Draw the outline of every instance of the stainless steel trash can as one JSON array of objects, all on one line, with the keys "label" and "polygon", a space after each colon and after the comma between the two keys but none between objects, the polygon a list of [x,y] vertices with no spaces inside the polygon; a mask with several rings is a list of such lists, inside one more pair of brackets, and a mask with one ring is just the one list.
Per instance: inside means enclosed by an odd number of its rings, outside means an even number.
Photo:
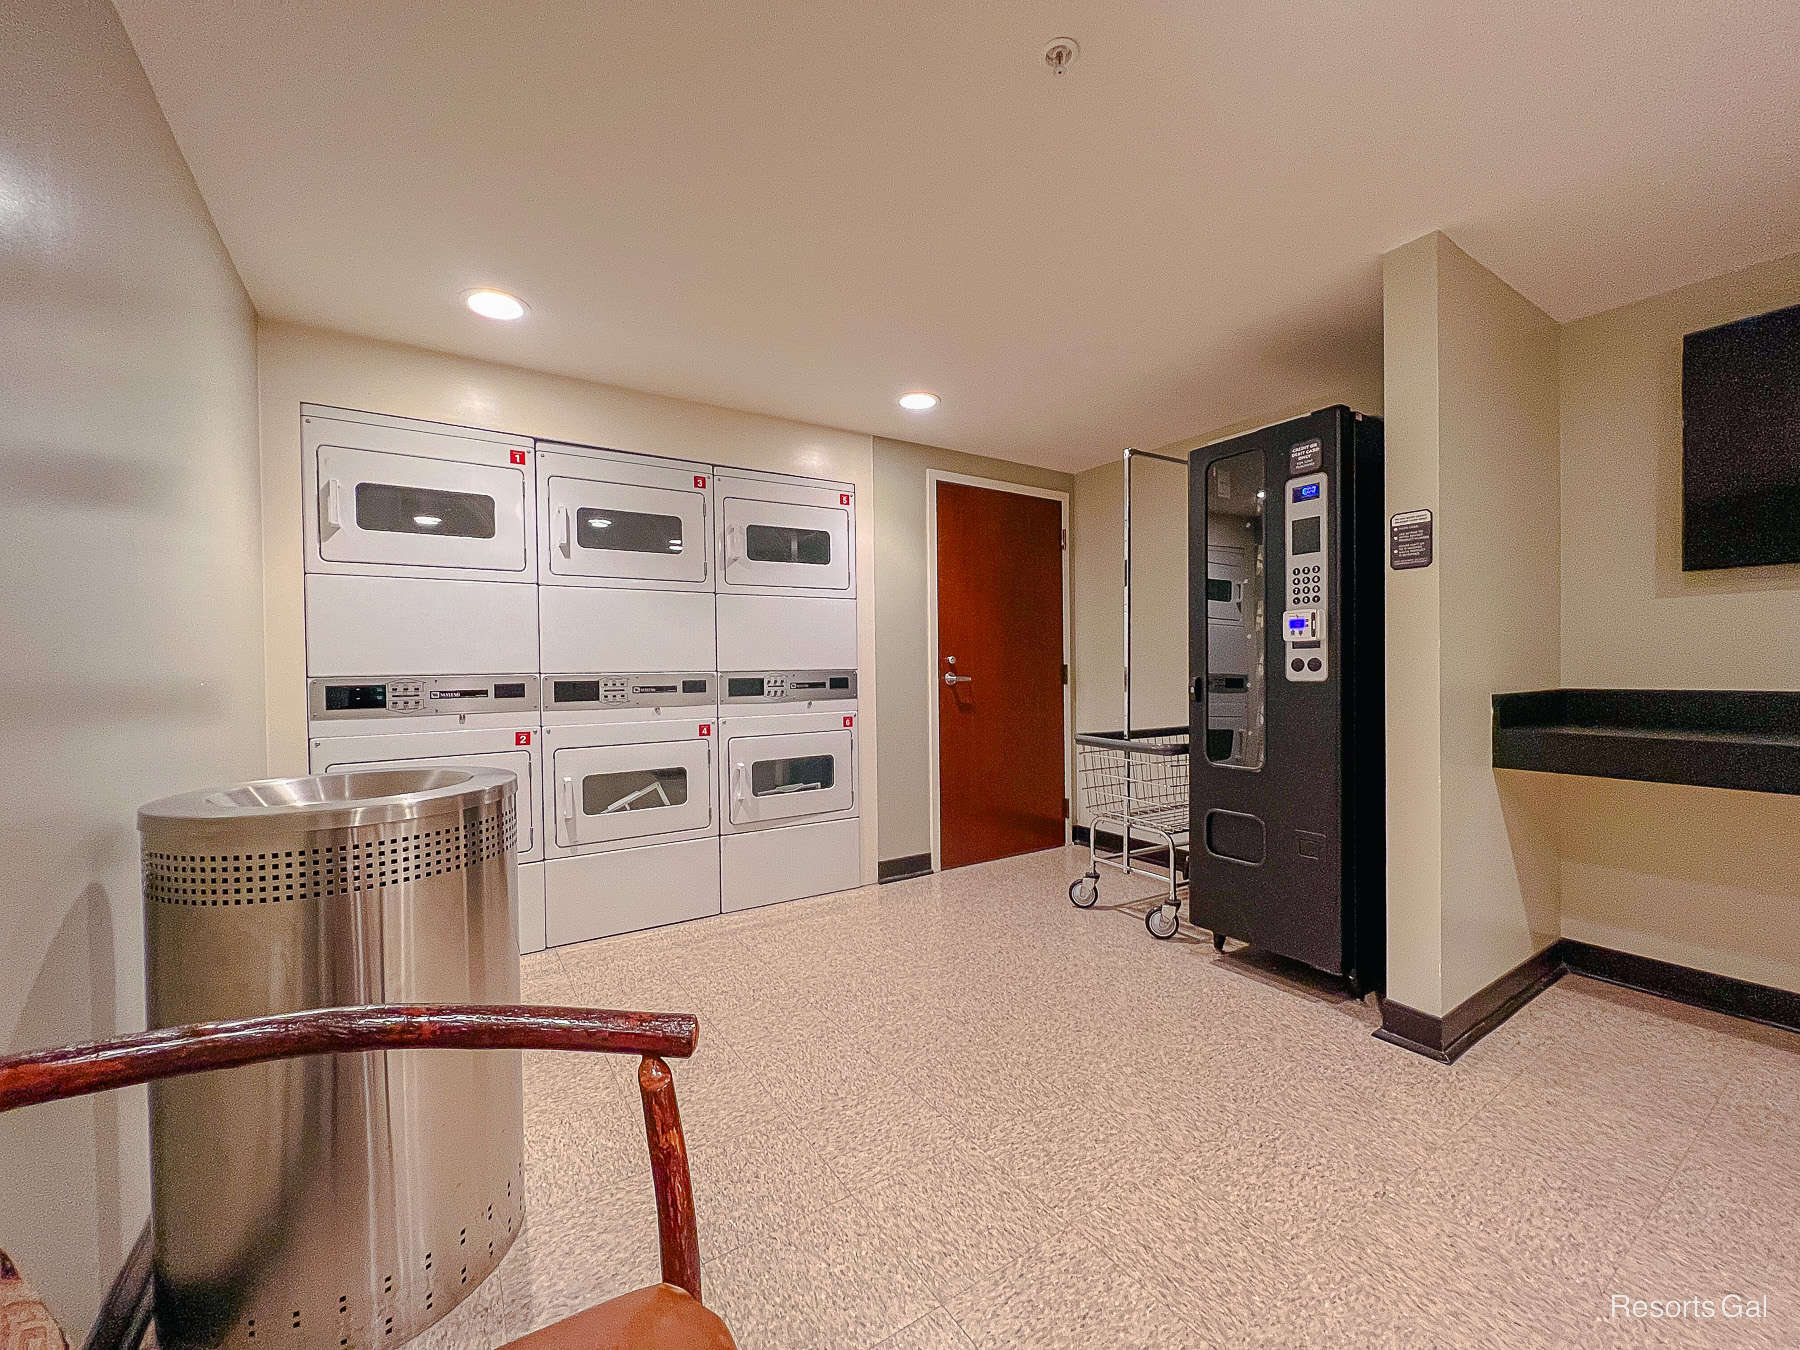
[{"label": "stainless steel trash can", "polygon": [[[521,1074],[517,1052],[433,1051],[342,1054],[238,1068],[153,1084],[150,1100],[158,1339],[165,1350],[223,1346],[390,1350],[452,1309],[500,1262],[523,1223]],[[272,780],[164,799],[140,810],[150,1027],[322,1007],[381,1003],[518,1002],[515,777],[504,772],[438,768]]]}]

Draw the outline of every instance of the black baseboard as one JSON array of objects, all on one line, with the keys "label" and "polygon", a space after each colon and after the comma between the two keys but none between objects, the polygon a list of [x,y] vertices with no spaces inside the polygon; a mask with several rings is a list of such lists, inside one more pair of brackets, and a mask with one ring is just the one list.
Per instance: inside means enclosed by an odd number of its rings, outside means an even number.
[{"label": "black baseboard", "polygon": [[878,884],[885,884],[930,874],[932,870],[931,856],[929,852],[878,861]]},{"label": "black baseboard", "polygon": [[1561,958],[1568,971],[1712,1011],[1800,1033],[1800,994],[1732,977],[1564,938],[1559,945]]},{"label": "black baseboard", "polygon": [[1578,974],[1722,1014],[1800,1033],[1800,994],[1789,991],[1565,938],[1552,944],[1440,1018],[1387,999],[1381,1001],[1382,1026],[1374,1036],[1443,1063],[1451,1063],[1567,972]]},{"label": "black baseboard", "polygon": [[1452,1063],[1483,1037],[1554,982],[1566,971],[1558,955],[1560,943],[1553,943],[1506,973],[1440,1018],[1386,998],[1380,1000],[1382,1024],[1375,1037],[1447,1064]]}]

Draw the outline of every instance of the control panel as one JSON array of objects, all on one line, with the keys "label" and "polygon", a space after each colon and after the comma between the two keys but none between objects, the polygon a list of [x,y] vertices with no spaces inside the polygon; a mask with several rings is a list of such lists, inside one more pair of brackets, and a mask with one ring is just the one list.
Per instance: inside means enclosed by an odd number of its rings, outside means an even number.
[{"label": "control panel", "polygon": [[522,674],[494,676],[398,676],[348,680],[340,678],[316,678],[309,681],[309,709],[311,721],[367,720],[455,714],[536,714],[539,709],[539,676]]},{"label": "control panel", "polygon": [[709,673],[679,672],[634,672],[585,675],[546,676],[546,711],[711,706],[715,703],[716,677]]},{"label": "control panel", "polygon": [[766,704],[855,699],[857,695],[856,670],[832,670],[744,672],[723,675],[722,705]]},{"label": "control panel", "polygon": [[1289,682],[1324,682],[1330,675],[1327,636],[1330,598],[1329,482],[1323,472],[1288,479],[1283,493],[1288,571],[1287,604],[1282,620],[1285,675]]}]

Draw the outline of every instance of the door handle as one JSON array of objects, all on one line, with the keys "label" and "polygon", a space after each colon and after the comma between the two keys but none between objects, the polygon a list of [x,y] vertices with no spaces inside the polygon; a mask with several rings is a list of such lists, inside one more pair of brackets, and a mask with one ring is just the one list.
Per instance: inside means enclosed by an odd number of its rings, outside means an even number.
[{"label": "door handle", "polygon": [[953,671],[946,671],[942,678],[945,685],[953,688],[960,684],[972,683],[975,677],[960,675]]},{"label": "door handle", "polygon": [[320,509],[321,523],[321,539],[328,538],[342,528],[341,503],[341,481],[332,477],[322,484]]},{"label": "door handle", "polygon": [[565,558],[572,557],[571,514],[567,507],[558,509],[558,522],[560,537],[559,550]]},{"label": "door handle", "polygon": [[563,819],[572,824],[575,819],[573,781],[571,776],[561,776],[559,783],[559,797],[560,813]]},{"label": "door handle", "polygon": [[736,541],[740,536],[741,532],[738,526],[731,526],[725,531],[726,551],[726,559],[727,563],[738,560],[742,557],[741,547]]}]

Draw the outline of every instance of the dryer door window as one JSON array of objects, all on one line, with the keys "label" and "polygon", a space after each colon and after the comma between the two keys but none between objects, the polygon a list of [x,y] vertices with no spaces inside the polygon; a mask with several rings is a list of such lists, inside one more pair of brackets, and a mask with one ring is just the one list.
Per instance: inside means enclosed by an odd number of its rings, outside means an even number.
[{"label": "dryer door window", "polygon": [[525,522],[526,479],[522,468],[478,464],[323,445],[318,449],[318,523],[320,555],[325,561],[521,573],[526,569]]},{"label": "dryer door window", "polygon": [[364,482],[356,484],[355,511],[357,528],[367,531],[420,534],[444,538],[492,539],[496,532],[495,505],[493,497],[478,493],[448,492],[399,484]]},{"label": "dryer door window", "polygon": [[730,769],[730,819],[739,825],[806,818],[848,810],[854,805],[854,733],[846,729],[773,735],[729,737]]},{"label": "dryer door window", "polygon": [[727,497],[722,504],[725,550],[722,576],[727,585],[773,587],[827,591],[850,590],[849,508],[801,505]]},{"label": "dryer door window", "polygon": [[559,576],[702,583],[709,578],[705,491],[658,488],[558,476],[549,479],[550,572]]},{"label": "dryer door window", "polygon": [[614,842],[707,828],[713,823],[709,788],[712,774],[711,741],[699,739],[563,749],[554,752],[556,843],[565,847]]}]

